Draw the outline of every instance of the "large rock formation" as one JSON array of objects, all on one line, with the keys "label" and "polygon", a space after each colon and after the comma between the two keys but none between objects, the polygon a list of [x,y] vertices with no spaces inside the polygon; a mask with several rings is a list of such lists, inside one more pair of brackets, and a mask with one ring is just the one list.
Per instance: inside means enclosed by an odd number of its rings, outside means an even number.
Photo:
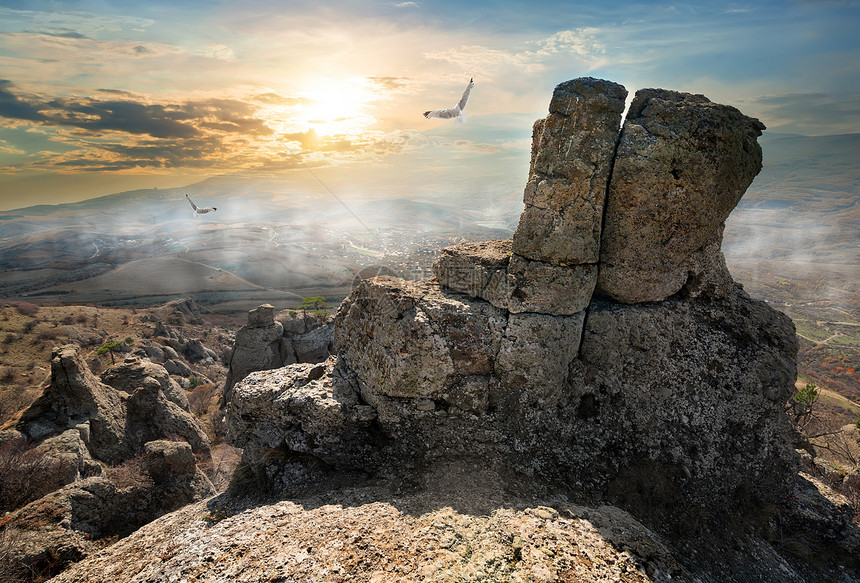
[{"label": "large rock formation", "polygon": [[330,354],[333,329],[333,318],[326,314],[307,313],[303,310],[284,310],[275,315],[273,305],[264,304],[256,308],[248,311],[248,323],[237,332],[234,346],[229,356],[229,368],[223,391],[225,403],[230,401],[233,387],[250,373],[256,371],[274,369],[298,362],[313,363],[323,362]]},{"label": "large rock formation", "polygon": [[627,91],[618,84],[590,78],[582,78],[559,84],[550,104],[548,117],[535,123],[530,172],[524,195],[525,208],[513,238],[513,255],[508,268],[511,295],[507,307],[512,313],[533,312],[568,315],[582,311],[588,304],[598,276],[596,265],[600,252],[600,241],[606,191]]},{"label": "large rock formation", "polygon": [[[765,127],[759,121],[745,116],[735,108],[713,103],[703,96],[646,88],[637,92],[626,118],[613,165],[600,251],[599,291],[621,302],[659,301],[680,290],[691,274],[703,272],[702,263],[709,264],[719,255],[723,224],[761,168],[762,154],[756,139]],[[730,284],[719,287],[727,294]],[[730,282],[730,277],[722,275],[724,281]]]},{"label": "large rock formation", "polygon": [[[353,532],[346,516],[364,512],[365,533],[331,543],[314,543],[290,552],[281,567],[253,571],[267,578],[298,578],[311,571],[321,579],[415,580],[441,572],[441,580],[559,580],[801,582],[838,567],[847,582],[860,573],[860,531],[848,521],[854,510],[799,473],[793,428],[783,408],[796,380],[796,337],[790,318],[749,296],[731,280],[720,251],[722,223],[760,167],[759,122],[700,96],[657,90],[639,91],[622,130],[619,123],[627,90],[613,83],[587,78],[564,83],[555,90],[547,119],[536,122],[525,209],[513,239],[446,248],[435,266],[437,280],[414,282],[383,276],[361,282],[339,308],[334,325],[334,357],[319,365],[298,364],[252,373],[234,386],[227,405],[228,436],[244,450],[244,469],[234,478],[234,491],[302,497],[305,509],[296,512],[268,505],[279,539],[307,539],[309,531]],[[477,517],[496,516],[498,508],[525,508],[522,500],[553,500],[553,508],[536,509],[536,515],[559,524],[523,531],[524,517],[490,536],[511,544],[488,559],[486,543],[465,544],[458,556],[434,554],[426,521],[418,533],[405,526],[412,516],[428,517],[441,506],[462,504],[476,515],[471,520],[456,518],[443,548],[450,550],[487,528]],[[578,539],[585,548],[594,548],[584,533],[572,534],[586,515],[600,525],[602,539],[616,542],[628,558],[588,559],[586,571],[561,541]],[[351,560],[364,549],[387,544],[387,530],[401,532],[398,548],[420,556],[403,571],[395,561]],[[214,574],[189,542],[168,574],[137,566],[149,581],[201,570]],[[273,539],[255,519],[225,518],[223,530]],[[822,550],[813,562],[788,552],[784,536],[806,541]],[[567,502],[619,506],[634,518],[615,508],[571,509]],[[328,502],[345,506],[322,520],[315,511]],[[392,513],[402,507],[404,515],[382,525],[374,512]],[[229,562],[231,554],[220,542],[212,560]],[[151,529],[124,548],[132,552],[154,534]],[[539,556],[550,558],[521,572],[519,562]],[[64,580],[80,580],[93,573],[85,566]],[[329,567],[308,571],[298,565],[306,560]],[[559,508],[575,522],[560,524]]]}]

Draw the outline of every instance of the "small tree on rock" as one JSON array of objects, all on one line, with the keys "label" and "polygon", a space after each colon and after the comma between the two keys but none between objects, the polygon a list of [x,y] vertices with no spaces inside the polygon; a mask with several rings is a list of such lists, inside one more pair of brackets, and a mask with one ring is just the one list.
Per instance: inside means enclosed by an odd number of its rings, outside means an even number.
[{"label": "small tree on rock", "polygon": [[310,296],[305,298],[299,307],[304,312],[309,309],[319,312],[326,313],[326,310],[330,309],[331,305],[327,303],[325,297],[321,296]]},{"label": "small tree on rock", "polygon": [[105,353],[109,354],[111,359],[111,363],[115,365],[114,353],[117,348],[122,344],[118,341],[111,341],[103,344],[96,350],[96,355],[101,355]]}]

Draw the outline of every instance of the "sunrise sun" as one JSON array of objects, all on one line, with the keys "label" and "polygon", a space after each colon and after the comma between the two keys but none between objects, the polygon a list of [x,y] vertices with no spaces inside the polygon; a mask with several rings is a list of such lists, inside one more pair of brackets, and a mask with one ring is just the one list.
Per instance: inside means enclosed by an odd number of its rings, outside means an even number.
[{"label": "sunrise sun", "polygon": [[344,135],[348,136],[360,133],[374,123],[376,120],[370,112],[370,105],[376,98],[367,82],[363,79],[336,80],[326,79],[314,82],[304,93],[305,103],[295,111],[297,117],[320,136]]}]

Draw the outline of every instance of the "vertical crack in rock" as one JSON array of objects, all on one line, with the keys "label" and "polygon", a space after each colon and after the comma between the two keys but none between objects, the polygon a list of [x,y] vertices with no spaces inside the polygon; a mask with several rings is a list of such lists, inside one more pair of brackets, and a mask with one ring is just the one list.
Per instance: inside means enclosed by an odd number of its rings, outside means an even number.
[{"label": "vertical crack in rock", "polygon": [[[601,239],[606,227],[607,214],[610,186],[612,182],[615,163],[618,153],[619,146],[623,137],[625,123],[630,114],[629,110],[626,116],[621,122],[613,149],[609,171],[605,186],[602,211],[601,220],[601,230],[600,228]],[[597,264],[598,269],[600,264],[603,260],[601,256]]]},{"label": "vertical crack in rock", "polygon": [[698,280],[707,281],[711,292],[724,295],[730,292],[730,277],[718,257],[722,225],[761,168],[762,154],[756,139],[765,127],[759,120],[745,116],[734,107],[713,103],[704,96],[659,89],[637,90],[621,133],[615,156],[608,188],[600,250],[600,267],[596,289],[603,295],[625,303],[661,301],[680,291],[692,274]]}]

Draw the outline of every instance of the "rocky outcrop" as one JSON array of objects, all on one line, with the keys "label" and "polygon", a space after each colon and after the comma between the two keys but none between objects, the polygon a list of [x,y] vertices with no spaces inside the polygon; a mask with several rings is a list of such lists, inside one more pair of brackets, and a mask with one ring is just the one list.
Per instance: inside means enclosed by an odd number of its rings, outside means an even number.
[{"label": "rocky outcrop", "polygon": [[140,457],[112,473],[123,472],[127,475],[121,480],[104,477],[93,477],[72,483],[0,519],[0,531],[15,542],[4,549],[8,561],[28,566],[31,573],[43,580],[61,571],[67,566],[104,547],[102,540],[112,537],[124,536],[164,514],[214,494],[211,483],[197,467],[194,455],[189,444],[170,441],[154,441],[147,443]]},{"label": "rocky outcrop", "polygon": [[135,358],[127,358],[124,362],[105,371],[100,377],[102,382],[118,390],[131,394],[139,388],[146,388],[156,391],[161,391],[166,398],[186,411],[190,410],[187,396],[177,382],[170,377],[170,373],[166,368],[155,363]]},{"label": "rocky outcrop", "polygon": [[15,428],[30,440],[38,441],[84,424],[89,424],[88,450],[97,458],[109,463],[113,463],[132,456],[124,446],[125,428],[125,394],[105,385],[91,373],[80,352],[80,346],[69,344],[54,350],[51,361],[51,382],[38,399],[25,410]]},{"label": "rocky outcrop", "polygon": [[284,366],[293,362],[304,363],[319,363],[325,361],[332,353],[333,315],[297,310],[283,310],[275,315],[275,320],[284,326],[284,334],[282,340],[282,345],[285,356]]},{"label": "rocky outcrop", "polygon": [[230,401],[233,386],[253,371],[270,370],[298,362],[318,363],[323,361],[331,354],[330,350],[332,339],[332,316],[309,314],[304,311],[284,310],[275,317],[273,305],[265,304],[248,312],[248,323],[237,332],[234,346],[229,357],[229,368],[224,388],[224,402]]},{"label": "rocky outcrop", "polygon": [[[415,583],[422,581],[614,581],[632,583],[680,581],[700,581],[674,558],[671,550],[657,535],[628,514],[613,507],[594,508],[567,503],[545,503],[486,497],[497,505],[464,506],[448,492],[430,497],[362,489],[244,508],[199,503],[180,510],[116,543],[110,550],[81,563],[53,580],[57,583],[89,583],[121,568],[128,581],[159,583],[186,579],[211,582],[240,580],[340,582],[344,580]],[[767,567],[779,560],[772,552]]]},{"label": "rocky outcrop", "polygon": [[[536,123],[524,213],[513,239],[447,248],[435,265],[436,281],[408,281],[384,276],[361,281],[337,311],[333,335],[335,356],[322,362],[251,372],[228,392],[227,425],[231,443],[244,449],[243,467],[233,479],[232,498],[213,503],[208,526],[199,523],[199,506],[161,522],[171,536],[146,528],[115,551],[135,557],[128,566],[144,580],[177,580],[190,573],[214,579],[231,577],[396,580],[440,579],[803,582],[838,568],[845,581],[858,580],[858,529],[850,523],[851,509],[816,482],[800,475],[793,429],[783,408],[796,380],[796,340],[792,321],[734,285],[720,253],[721,224],[759,168],[758,122],[699,96],[656,90],[639,91],[622,132],[619,125],[626,90],[614,83],[586,78],[558,86],[547,118]],[[139,558],[145,549],[179,541],[182,547],[156,568]],[[64,576],[75,582],[106,572],[111,559],[103,557]],[[786,532],[820,551],[813,560],[790,554],[782,537]],[[295,497],[299,502],[241,507],[242,494]],[[268,309],[249,322],[249,330],[277,329]],[[470,515],[451,516],[442,537],[435,528],[440,507]],[[264,361],[274,354],[274,334],[265,337]],[[628,249],[618,243],[627,235],[639,237]]]},{"label": "rocky outcrop", "polygon": [[132,358],[105,372],[104,376],[113,386],[103,383],[89,371],[77,345],[66,345],[55,350],[52,359],[51,383],[33,405],[25,410],[15,428],[28,439],[38,441],[84,426],[87,436],[86,441],[87,449],[94,458],[109,464],[114,464],[138,455],[147,441],[169,436],[176,436],[189,442],[196,453],[206,456],[209,452],[208,439],[193,416],[187,410],[187,400],[171,382],[166,370],[161,366]]},{"label": "rocky outcrop", "polygon": [[274,307],[266,304],[248,312],[248,324],[237,332],[235,342],[229,360],[229,369],[225,385],[225,401],[229,401],[233,385],[253,371],[272,369],[284,365],[284,355],[281,349],[281,338],[283,334],[283,324],[274,321]]},{"label": "rocky outcrop", "polygon": [[762,152],[756,140],[765,128],[758,120],[745,116],[735,108],[713,103],[703,96],[646,88],[637,92],[626,118],[614,162],[608,192],[600,252],[599,291],[614,299],[624,302],[660,301],[680,290],[691,274],[700,274],[709,263],[695,255],[719,253],[723,223],[762,167]]},{"label": "rocky outcrop", "polygon": [[15,560],[42,575],[49,574],[101,546],[94,539],[124,535],[164,513],[214,493],[212,485],[196,465],[196,455],[206,459],[210,453],[209,440],[189,411],[187,399],[162,366],[132,357],[104,372],[102,381],[90,372],[77,345],[67,345],[54,349],[51,365],[51,381],[37,401],[22,413],[13,429],[3,437],[25,439],[54,470],[53,479],[66,486],[6,516],[0,523],[0,530],[14,542],[7,550]]}]

